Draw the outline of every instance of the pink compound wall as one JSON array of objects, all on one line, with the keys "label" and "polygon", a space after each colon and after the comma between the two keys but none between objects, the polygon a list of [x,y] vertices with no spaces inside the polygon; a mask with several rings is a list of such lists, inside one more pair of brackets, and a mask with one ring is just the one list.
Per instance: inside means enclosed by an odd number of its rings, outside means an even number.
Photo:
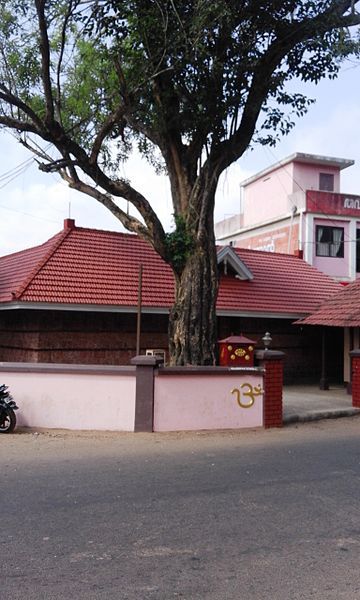
[{"label": "pink compound wall", "polygon": [[19,408],[16,414],[18,426],[46,428],[60,428],[76,430],[97,430],[134,431],[135,403],[135,374],[125,376],[100,373],[77,373],[73,371],[68,373],[40,372],[30,372],[31,366],[27,372],[17,372],[1,369],[1,379],[9,388]]},{"label": "pink compound wall", "polygon": [[243,407],[238,403],[247,404],[252,402],[252,397],[246,394],[252,390],[263,391],[263,375],[255,375],[243,374],[239,375],[185,376],[172,374],[155,377],[154,402],[154,431],[230,429],[259,427],[263,426],[263,393],[254,396],[252,406],[248,408]]}]

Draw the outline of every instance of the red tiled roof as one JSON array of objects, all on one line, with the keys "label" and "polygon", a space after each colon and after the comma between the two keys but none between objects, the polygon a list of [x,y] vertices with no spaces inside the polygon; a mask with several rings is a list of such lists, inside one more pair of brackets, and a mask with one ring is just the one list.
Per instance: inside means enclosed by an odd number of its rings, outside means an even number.
[{"label": "red tiled roof", "polygon": [[255,277],[252,281],[241,281],[237,287],[233,279],[229,277],[222,277],[217,304],[218,309],[225,308],[256,312],[267,312],[283,314],[308,314],[314,311],[322,301],[339,290],[340,285],[332,279],[296,256],[290,255],[237,248],[233,248]]},{"label": "red tiled roof", "polygon": [[[173,303],[174,291],[173,279],[171,270],[149,245],[135,235],[67,226],[64,230],[40,246],[0,258],[0,303],[20,302],[93,305],[127,307],[134,307],[137,303],[138,273],[139,267],[143,263],[143,307],[169,309]],[[339,289],[339,284],[295,256],[233,248],[254,276],[253,281],[241,281],[230,275],[221,277],[217,307],[218,311],[236,313],[271,313],[292,317],[301,316],[313,312],[321,302]]]},{"label": "red tiled roof", "polygon": [[346,327],[360,327],[360,279],[353,282],[322,303],[318,309],[305,319],[301,320],[300,324]]},{"label": "red tiled roof", "polygon": [[6,256],[0,258],[0,302],[6,302],[11,300],[20,296],[21,291],[28,281],[39,272],[41,266],[45,264],[46,260],[51,257],[57,246],[67,234],[67,231],[62,231],[46,242],[39,246],[28,249]]}]

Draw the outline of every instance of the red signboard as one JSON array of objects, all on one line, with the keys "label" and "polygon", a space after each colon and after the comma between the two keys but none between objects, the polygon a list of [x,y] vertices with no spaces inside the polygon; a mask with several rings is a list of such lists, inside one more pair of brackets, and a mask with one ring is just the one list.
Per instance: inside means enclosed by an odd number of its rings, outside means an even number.
[{"label": "red signboard", "polygon": [[318,191],[308,190],[306,192],[306,210],[310,213],[320,213],[325,214],[357,216],[360,218],[360,196]]}]

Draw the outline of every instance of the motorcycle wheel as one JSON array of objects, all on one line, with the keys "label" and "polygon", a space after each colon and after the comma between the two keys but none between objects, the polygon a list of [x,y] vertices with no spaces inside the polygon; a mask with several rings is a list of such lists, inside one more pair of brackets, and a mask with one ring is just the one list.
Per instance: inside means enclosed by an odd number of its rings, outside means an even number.
[{"label": "motorcycle wheel", "polygon": [[15,429],[16,423],[16,417],[15,412],[11,409],[6,409],[0,416],[0,434],[3,433],[10,433]]}]

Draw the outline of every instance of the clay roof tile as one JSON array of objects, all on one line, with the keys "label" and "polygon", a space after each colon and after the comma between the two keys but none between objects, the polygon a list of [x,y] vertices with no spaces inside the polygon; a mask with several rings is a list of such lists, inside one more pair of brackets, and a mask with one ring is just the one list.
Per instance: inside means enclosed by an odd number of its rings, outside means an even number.
[{"label": "clay roof tile", "polygon": [[[73,226],[64,230],[40,246],[0,258],[0,302],[21,302],[54,303],[133,307],[137,305],[138,269],[143,264],[143,307],[169,309],[174,300],[174,285],[171,269],[155,252],[150,245],[136,235],[82,228]],[[338,290],[339,284],[302,260],[294,256],[235,248],[235,252],[253,276],[253,280],[240,280],[231,275],[221,275],[217,307],[220,312],[235,312],[269,313],[299,317],[313,312],[320,303]]]}]

